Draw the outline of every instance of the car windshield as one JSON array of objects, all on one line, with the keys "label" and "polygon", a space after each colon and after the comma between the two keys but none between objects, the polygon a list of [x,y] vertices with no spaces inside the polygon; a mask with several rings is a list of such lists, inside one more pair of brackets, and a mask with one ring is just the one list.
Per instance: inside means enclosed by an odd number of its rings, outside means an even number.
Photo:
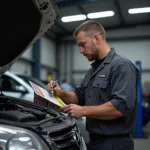
[{"label": "car windshield", "polygon": [[19,76],[21,78],[27,83],[31,86],[31,85],[29,81],[31,81],[35,83],[45,89],[46,85],[46,84],[39,80],[33,77],[26,76],[20,75],[16,75]]}]

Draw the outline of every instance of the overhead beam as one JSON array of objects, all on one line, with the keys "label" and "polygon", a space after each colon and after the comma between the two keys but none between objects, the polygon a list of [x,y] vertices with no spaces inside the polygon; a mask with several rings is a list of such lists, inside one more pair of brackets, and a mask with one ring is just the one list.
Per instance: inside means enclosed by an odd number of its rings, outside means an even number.
[{"label": "overhead beam", "polygon": [[44,36],[48,38],[54,42],[55,42],[57,38],[55,34],[55,36],[50,32],[52,31],[49,31],[45,33]]},{"label": "overhead beam", "polygon": [[[51,28],[45,33],[45,37],[46,36],[51,39],[53,40],[57,40],[55,39],[59,38],[59,36],[56,31],[53,30],[53,28]],[[68,35],[70,34],[71,36],[72,32],[61,26],[61,25],[57,23],[53,24],[57,27],[55,28],[58,28],[62,30],[62,33],[64,33]],[[60,34],[60,36],[61,36],[61,35]]]},{"label": "overhead beam", "polygon": [[[142,35],[140,36],[134,36],[130,37],[132,36],[118,37],[107,37],[107,41],[110,41],[108,42],[113,41],[120,41],[131,40],[129,41],[134,40],[147,40],[145,39],[150,40],[150,35]],[[64,39],[62,38],[66,36],[62,36],[59,40],[63,41],[65,43],[70,42],[71,43],[75,43],[75,39],[74,39],[70,36],[71,37],[66,40],[62,40]]]},{"label": "overhead beam", "polygon": [[143,36],[137,36],[127,37],[129,36],[123,37],[116,37],[108,38],[106,39],[110,42],[117,41],[122,41],[131,40],[129,41],[136,40],[150,40],[150,35],[145,35],[147,36],[141,35]]},{"label": "overhead beam", "polygon": [[[81,13],[82,14],[87,15],[87,13],[83,8],[81,5],[77,5],[77,7]],[[86,20],[89,20],[87,17]]]},{"label": "overhead beam", "polygon": [[123,25],[125,24],[124,16],[123,15],[120,4],[118,0],[114,0],[117,11],[117,12],[119,16],[120,24]]},{"label": "overhead beam", "polygon": [[68,30],[56,22],[54,25],[59,28],[64,32],[66,33],[70,33],[72,32]]},{"label": "overhead beam", "polygon": [[54,31],[50,29],[46,32],[45,33],[44,35],[49,38],[53,40],[57,39],[56,38],[56,33],[54,33]]},{"label": "overhead beam", "polygon": [[56,1],[58,8],[66,7],[70,6],[83,4],[92,2],[96,2],[99,0],[66,0],[64,1],[59,1],[61,2],[57,1],[59,2]]},{"label": "overhead beam", "polygon": [[50,65],[41,64],[40,67],[45,69],[49,71],[53,71],[57,72],[59,70],[56,68],[48,66]]},{"label": "overhead beam", "polygon": [[146,21],[147,22],[139,23],[127,24],[123,24],[112,27],[104,27],[106,31],[107,30],[111,30],[120,29],[125,28],[123,29],[130,28],[135,28],[137,26],[150,25],[150,23]]},{"label": "overhead beam", "polygon": [[81,7],[83,6],[77,5],[78,10],[79,9],[81,13],[87,15],[86,11]]},{"label": "overhead beam", "polygon": [[[144,26],[142,25],[150,26],[150,23],[146,22],[142,22],[144,23],[137,24],[133,24],[127,25],[128,24],[113,26],[115,27],[104,27],[107,33],[107,30],[116,30],[121,29],[134,28],[137,26]],[[62,34],[60,36],[60,34],[56,36],[58,37],[62,37],[60,38],[68,36],[72,36],[72,32],[71,34],[67,34],[66,33]]]},{"label": "overhead beam", "polygon": [[20,60],[26,63],[30,63],[31,64],[35,62],[36,61],[32,58],[33,59],[24,58],[26,57],[21,57],[17,60]]}]

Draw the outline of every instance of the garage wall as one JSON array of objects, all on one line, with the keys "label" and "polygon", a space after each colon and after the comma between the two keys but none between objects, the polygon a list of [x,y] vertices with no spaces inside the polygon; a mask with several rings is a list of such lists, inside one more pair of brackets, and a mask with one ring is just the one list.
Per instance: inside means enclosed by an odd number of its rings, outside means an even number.
[{"label": "garage wall", "polygon": [[30,63],[25,62],[21,60],[17,61],[14,65],[13,64],[9,71],[14,72],[12,73],[17,73],[21,74],[28,75],[30,76],[32,72],[31,68],[32,70]]},{"label": "garage wall", "polygon": [[90,67],[91,62],[90,62],[81,54],[80,53],[79,47],[75,44],[73,44],[73,53],[72,51],[73,55],[72,53],[73,57],[73,70],[72,77],[73,83],[74,81],[77,85],[78,84],[83,80],[84,76],[87,71],[91,66]]},{"label": "garage wall", "polygon": [[10,69],[10,71],[14,73],[25,74],[30,76],[32,72],[31,63],[30,62],[32,59],[32,47],[31,47],[28,49],[27,50],[22,56],[23,59],[20,59],[13,64]]},{"label": "garage wall", "polygon": [[59,80],[62,81],[62,79],[67,79],[69,82],[71,79],[71,75],[73,67],[72,68],[73,60],[73,54],[74,56],[73,51],[73,49],[71,44],[69,43],[64,43],[66,44],[61,44],[59,50],[58,55],[57,55],[59,59],[58,58],[59,63],[58,61],[59,65],[60,76]]},{"label": "garage wall", "polygon": [[58,56],[60,61],[59,62],[59,66],[60,76],[60,80],[62,80],[62,77],[63,79],[65,75],[66,77],[66,59],[65,59],[67,55],[67,51],[66,47],[67,49],[67,44],[61,44],[60,48],[59,46],[59,51],[57,56]]},{"label": "garage wall", "polygon": [[115,48],[116,52],[117,52],[122,55],[126,57],[132,61],[134,63],[136,62],[134,61],[141,60],[142,62],[142,68],[145,69],[150,69],[150,59],[149,61],[150,53],[150,41],[148,40],[129,40],[131,41],[125,40],[127,41],[123,41],[109,42],[108,40],[108,42],[110,46]]},{"label": "garage wall", "polygon": [[47,65],[54,68],[57,66],[55,66],[56,64],[55,51],[56,47],[54,41],[51,40],[46,37],[42,37],[41,40],[41,64]]},{"label": "garage wall", "polygon": [[124,56],[130,60],[135,64],[136,61],[139,60],[140,60],[142,64],[142,71],[143,69],[142,78],[144,81],[150,81],[150,40],[128,40],[130,41],[126,40],[128,41],[109,42],[110,46],[115,48],[116,51],[120,54]]},{"label": "garage wall", "polygon": [[41,39],[41,69],[40,78],[43,80],[47,80],[47,74],[48,72],[52,72],[53,78],[55,78],[56,70],[55,72],[56,64],[56,59],[55,54],[56,46],[55,41],[52,40],[45,36],[44,35]]},{"label": "garage wall", "polygon": [[[112,41],[108,41],[109,46],[115,48],[116,52],[117,52],[121,55],[122,55],[130,60],[135,64],[135,62],[139,60],[140,61],[142,62],[142,70],[143,68],[142,79],[145,81],[150,81],[150,42],[149,42],[150,40],[142,39],[144,40],[128,40],[118,41],[120,40]],[[78,46],[75,45],[77,44],[73,44],[73,48],[72,52],[73,58],[73,72],[72,77],[76,82],[80,82],[83,78],[86,72],[90,67],[90,62],[88,62],[88,60],[80,54]]]}]

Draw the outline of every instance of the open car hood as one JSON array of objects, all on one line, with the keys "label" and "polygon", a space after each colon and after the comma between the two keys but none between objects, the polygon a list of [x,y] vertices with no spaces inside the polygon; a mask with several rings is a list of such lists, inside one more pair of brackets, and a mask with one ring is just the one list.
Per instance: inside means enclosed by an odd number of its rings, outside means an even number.
[{"label": "open car hood", "polygon": [[58,8],[57,8],[55,0],[9,0],[3,2],[7,4],[3,6],[8,6],[8,7],[4,13],[5,15],[6,20],[6,24],[4,23],[4,34],[3,32],[1,36],[2,36],[4,41],[1,46],[4,45],[4,49],[1,49],[0,60],[0,75],[1,75],[7,70],[8,70],[11,65],[34,43],[53,25],[58,16]]}]

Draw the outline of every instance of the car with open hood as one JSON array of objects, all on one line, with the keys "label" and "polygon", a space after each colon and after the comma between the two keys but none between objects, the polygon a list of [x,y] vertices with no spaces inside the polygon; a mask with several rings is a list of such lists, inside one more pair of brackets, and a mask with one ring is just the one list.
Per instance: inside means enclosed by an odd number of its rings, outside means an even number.
[{"label": "car with open hood", "polygon": [[[28,101],[23,101],[19,98],[13,98],[5,95],[1,89],[0,96],[0,149],[7,150],[59,150],[85,150],[86,148],[85,144],[80,131],[74,119],[68,117],[62,113],[53,110],[45,107],[40,106]],[[7,44],[5,45],[5,49],[1,50],[0,61],[0,75],[2,76],[20,56],[48,30],[55,22],[58,16],[58,9],[56,4],[54,0],[12,0],[8,1],[4,1],[8,7],[7,12],[7,17],[5,14],[5,18],[7,18],[6,25],[4,28],[5,34],[4,39]]]}]

